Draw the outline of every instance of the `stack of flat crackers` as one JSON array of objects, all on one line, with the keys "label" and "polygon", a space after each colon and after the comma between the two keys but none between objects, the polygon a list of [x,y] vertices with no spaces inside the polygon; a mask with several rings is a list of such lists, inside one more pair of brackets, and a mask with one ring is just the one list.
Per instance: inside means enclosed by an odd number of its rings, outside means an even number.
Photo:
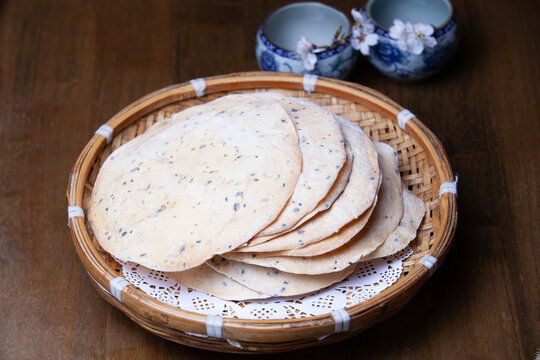
[{"label": "stack of flat crackers", "polygon": [[116,258],[165,272],[181,284],[229,300],[244,300],[305,294],[326,287],[344,279],[356,269],[358,262],[390,255],[402,250],[414,239],[425,212],[425,205],[401,183],[397,154],[388,144],[372,142],[358,126],[313,103],[271,92],[226,96],[205,104],[192,107],[156,124],[145,133],[115,150],[102,165],[95,183],[88,212],[89,221],[101,246]]}]

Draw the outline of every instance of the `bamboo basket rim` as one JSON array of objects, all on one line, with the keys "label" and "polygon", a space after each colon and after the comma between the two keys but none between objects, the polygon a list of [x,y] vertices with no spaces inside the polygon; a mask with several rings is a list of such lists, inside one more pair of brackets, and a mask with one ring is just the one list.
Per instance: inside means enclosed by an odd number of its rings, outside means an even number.
[{"label": "bamboo basket rim", "polygon": [[[293,338],[318,337],[334,333],[334,319],[328,314],[296,319],[253,320],[223,317],[223,338],[252,341],[251,332],[264,332],[265,341],[278,342]],[[130,284],[121,291],[122,302],[114,305],[126,307],[139,316],[152,319],[177,330],[206,335],[205,315],[176,308],[156,300]],[[269,88],[303,90],[303,78],[300,74],[268,72],[243,72],[204,78],[206,85],[205,95],[227,91]],[[163,106],[197,96],[189,81],[155,91],[130,104],[105,123],[113,129],[115,136],[133,121]],[[377,91],[361,85],[340,80],[319,77],[314,92],[328,94],[358,103],[380,113],[395,122],[397,114],[404,108]],[[384,313],[388,302],[410,290],[414,294],[430,275],[429,269],[416,263],[407,275],[376,296],[345,309],[351,316],[351,330],[363,315],[373,313]],[[96,283],[105,289],[109,289],[109,281],[118,276],[91,244],[85,225],[85,218],[73,217],[68,221],[77,254],[86,270]],[[430,164],[434,167],[441,183],[454,181],[453,173],[444,149],[437,137],[415,116],[407,122],[405,132],[415,139],[426,153]],[[68,206],[82,206],[85,183],[94,160],[107,144],[104,136],[94,135],[83,149],[70,173],[67,194]],[[440,226],[437,236],[428,253],[438,259],[438,265],[443,261],[452,243],[457,223],[457,208],[456,195],[447,193],[442,196],[439,203],[441,215]],[[311,329],[307,335],[306,329]]]}]

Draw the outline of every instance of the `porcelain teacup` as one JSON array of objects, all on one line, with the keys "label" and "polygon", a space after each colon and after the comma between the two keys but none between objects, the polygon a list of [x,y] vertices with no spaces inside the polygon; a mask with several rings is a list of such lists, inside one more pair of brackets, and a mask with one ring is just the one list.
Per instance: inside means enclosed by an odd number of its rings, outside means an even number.
[{"label": "porcelain teacup", "polygon": [[[308,73],[328,77],[343,79],[348,75],[356,61],[358,54],[347,40],[337,44],[333,44],[333,40],[337,31],[341,31],[339,36],[343,38],[350,32],[351,23],[346,15],[336,9],[318,2],[302,2],[287,5],[276,10],[268,16],[258,30],[256,38],[256,55],[260,70],[301,73]],[[317,61],[313,70],[308,70],[296,51],[296,44],[303,36],[310,42],[317,45],[318,49],[314,51]]]},{"label": "porcelain teacup", "polygon": [[[458,27],[457,16],[449,0],[369,0],[362,10],[375,25],[375,32],[378,36],[378,43],[370,49],[368,59],[379,71],[394,79],[403,80],[419,80],[430,76],[441,70],[449,61],[455,52],[458,41]],[[394,24],[394,19],[398,19],[405,23],[421,23],[433,26],[433,37],[437,44],[433,47],[425,47],[422,53],[417,55],[410,49],[403,50],[403,46],[399,46],[397,39],[392,38],[390,29]]]}]

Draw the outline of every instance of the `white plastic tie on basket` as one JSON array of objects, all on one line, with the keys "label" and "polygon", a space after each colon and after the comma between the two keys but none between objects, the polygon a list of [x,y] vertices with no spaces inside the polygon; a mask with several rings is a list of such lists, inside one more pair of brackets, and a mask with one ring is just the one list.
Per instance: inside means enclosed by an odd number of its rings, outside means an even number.
[{"label": "white plastic tie on basket", "polygon": [[97,129],[95,133],[96,135],[100,135],[106,138],[106,140],[108,144],[112,141],[113,129],[112,127],[106,124],[104,124]]},{"label": "white plastic tie on basket", "polygon": [[345,332],[349,330],[350,326],[350,316],[346,310],[344,309],[337,309],[339,310],[335,310],[330,313],[334,320],[335,324],[335,328],[334,332],[336,333]]},{"label": "white plastic tie on basket", "polygon": [[236,340],[230,339],[226,339],[227,342],[231,345],[237,348],[242,349],[243,349],[243,346]]},{"label": "white plastic tie on basket", "polygon": [[448,193],[454,194],[457,195],[458,176],[456,174],[454,182],[445,182],[440,185],[439,194],[439,198],[441,198],[443,194]]},{"label": "white plastic tie on basket", "polygon": [[108,294],[112,294],[106,289],[94,278],[93,277],[89,272],[87,272],[88,276],[105,292]]},{"label": "white plastic tie on basket", "polygon": [[222,333],[223,317],[222,317],[218,315],[207,315],[206,320],[206,325],[207,335],[210,337],[220,338],[222,337]]},{"label": "white plastic tie on basket", "polygon": [[428,268],[430,277],[433,274],[436,268],[437,258],[431,255],[428,254],[424,256],[418,262]]},{"label": "white plastic tie on basket", "polygon": [[110,293],[119,301],[122,302],[121,297],[121,291],[127,286],[131,284],[124,278],[122,277],[116,277],[109,282],[110,289]]},{"label": "white plastic tie on basket", "polygon": [[200,97],[205,95],[206,85],[206,83],[204,79],[203,78],[199,78],[195,79],[189,80],[194,89],[197,97]]},{"label": "white plastic tie on basket", "polygon": [[405,130],[407,121],[408,121],[416,116],[415,115],[407,109],[404,109],[398,113],[397,118],[398,124],[401,128]]},{"label": "white plastic tie on basket", "polygon": [[[243,349],[243,347],[237,340],[231,339],[225,339],[229,344],[237,348],[242,349]],[[203,338],[207,338],[211,336],[210,335],[200,334],[189,332],[186,331],[185,334],[192,336]],[[212,316],[214,315],[209,315]]]},{"label": "white plastic tie on basket", "polygon": [[68,205],[68,226],[70,226],[70,219],[76,217],[83,217],[84,219],[84,213],[83,209],[79,206],[74,205],[70,205],[69,207]]},{"label": "white plastic tie on basket", "polygon": [[304,90],[310,94],[315,91],[315,87],[318,77],[317,75],[311,74],[305,74],[303,77],[303,86]]},{"label": "white plastic tie on basket", "polygon": [[209,335],[194,333],[185,331],[184,333],[191,336],[194,336],[203,338],[207,338],[208,336]]}]

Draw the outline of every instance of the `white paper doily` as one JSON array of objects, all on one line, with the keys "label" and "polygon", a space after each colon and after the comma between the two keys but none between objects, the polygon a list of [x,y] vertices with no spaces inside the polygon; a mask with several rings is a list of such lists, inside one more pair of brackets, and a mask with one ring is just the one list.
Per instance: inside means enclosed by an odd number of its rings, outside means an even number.
[{"label": "white paper doily", "polygon": [[381,292],[398,280],[402,272],[402,262],[414,252],[408,248],[396,254],[385,258],[371,260],[359,263],[357,270],[344,280],[329,287],[309,294],[292,297],[285,297],[248,301],[229,301],[180,285],[162,272],[149,269],[131,262],[117,261],[122,265],[124,278],[150,296],[172,306],[185,310],[207,315],[217,315],[245,319],[272,319],[299,318],[325,314],[357,304],[370,298]]}]

